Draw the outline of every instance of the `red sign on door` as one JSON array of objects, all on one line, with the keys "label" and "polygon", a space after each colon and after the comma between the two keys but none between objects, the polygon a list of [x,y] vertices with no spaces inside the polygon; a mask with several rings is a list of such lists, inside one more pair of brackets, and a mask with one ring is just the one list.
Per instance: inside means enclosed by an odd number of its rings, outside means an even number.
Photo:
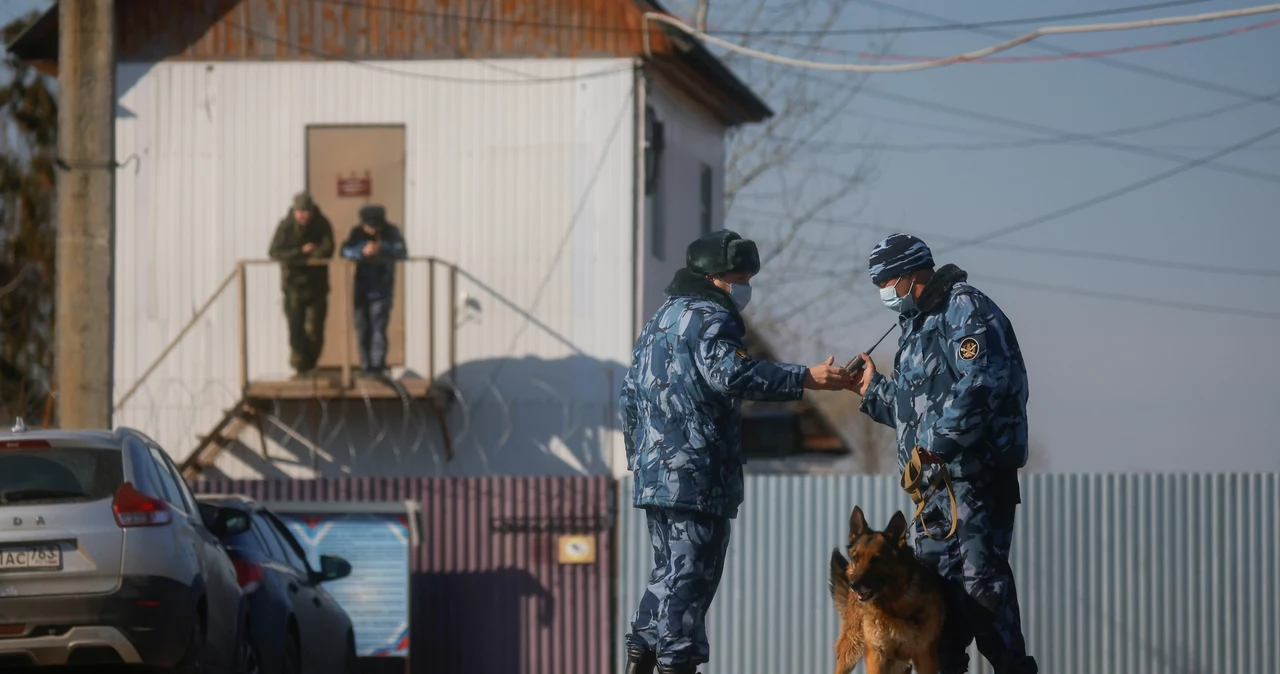
[{"label": "red sign on door", "polygon": [[354,172],[348,177],[344,178],[339,174],[337,181],[337,192],[339,197],[371,197],[372,187],[370,172],[366,171],[363,177],[357,177]]}]

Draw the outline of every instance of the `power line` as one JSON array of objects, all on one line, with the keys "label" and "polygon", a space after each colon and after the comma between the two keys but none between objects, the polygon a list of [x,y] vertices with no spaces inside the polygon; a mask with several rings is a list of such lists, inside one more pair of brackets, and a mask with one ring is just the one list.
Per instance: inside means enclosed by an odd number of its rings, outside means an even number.
[{"label": "power line", "polygon": [[1273,320],[1280,320],[1280,313],[1184,302],[1101,291],[1095,291],[1017,279],[1012,279],[982,274],[975,277],[992,283],[1070,295],[1135,303],[1192,311],[1258,318]]},{"label": "power line", "polygon": [[[1164,41],[1089,51],[1078,51],[1050,56],[1024,56],[990,57],[972,61],[976,65],[1034,63],[1043,63],[1098,58],[1164,49],[1207,42],[1226,37],[1231,37],[1280,25],[1280,18],[1206,34]],[[860,58],[891,61],[920,62],[938,60],[939,57],[890,54],[822,47],[812,47],[812,50],[819,53],[849,56]],[[769,41],[775,44],[801,49],[811,49],[807,45],[778,41]]]},{"label": "power line", "polygon": [[[1214,265],[1171,260],[1097,251],[1089,251],[1056,247],[985,242],[983,248],[1061,257],[1103,260],[1145,266],[1197,272],[1239,276],[1280,278],[1280,269],[1252,268],[1224,265]],[[895,232],[902,229],[884,225],[846,221],[833,217],[816,216],[810,219],[815,222],[870,231]],[[964,242],[963,238],[933,232],[916,234],[923,239],[954,242]],[[734,210],[741,210],[755,216],[778,219],[786,215],[736,205]]]},{"label": "power line", "polygon": [[[971,23],[948,23],[939,25],[909,26],[893,28],[764,30],[708,29],[707,34],[730,35],[745,37],[784,36],[822,36],[826,35],[845,36],[969,30],[976,28],[1051,22],[1115,15],[1203,3],[1210,0],[1177,0],[1103,10]],[[470,22],[517,26],[522,28],[553,29],[607,33],[634,34],[642,33],[644,28],[628,25],[578,25],[554,22],[540,22],[498,17],[490,17],[388,6],[353,0],[320,0],[323,4],[385,11],[397,14]]]},{"label": "power line", "polygon": [[1280,125],[1247,139],[1199,158],[1184,163],[1152,176],[1057,210],[1050,213],[1002,228],[972,239],[966,239],[956,245],[943,249],[943,252],[949,252],[981,243],[1042,224],[1137,191],[1198,167],[1252,145],[1280,134]]},{"label": "power line", "polygon": [[[1099,57],[1088,62],[1137,73],[1158,79],[1169,81],[1204,90],[1227,94],[1245,99],[1260,101],[1261,97],[1250,92],[1232,87],[1150,67],[1132,64],[1107,57]],[[882,9],[903,15],[939,21],[949,20],[934,14],[899,7],[880,0],[853,0],[858,3]],[[1032,42],[1030,47],[1062,54],[1075,53],[1074,50],[1045,42]],[[1011,34],[982,28],[968,29],[968,31],[996,38],[1008,38]],[[1280,106],[1277,101],[1265,101],[1270,104]]]},{"label": "power line", "polygon": [[[1078,202],[1043,215],[992,231],[978,237],[963,240],[955,245],[939,250],[934,253],[950,252],[975,245],[1016,232],[1029,229],[1137,191],[1158,183],[1222,157],[1280,134],[1280,125],[1240,142],[1199,158],[1187,162],[1147,178]],[[797,304],[775,320],[784,320],[800,313],[823,299],[839,285],[847,283],[849,279],[838,279],[832,284],[828,285],[825,291],[806,301]],[[865,270],[865,265],[860,265],[851,272],[850,277]]]},{"label": "power line", "polygon": [[[804,141],[783,136],[774,136],[771,141],[781,143],[808,143],[819,145],[825,149],[838,149],[846,151],[882,151],[900,153],[939,152],[952,151],[977,152],[1019,149],[1035,146],[1067,144],[1071,141],[1052,138],[1019,140],[1015,141],[995,141],[984,143],[949,143],[945,142],[933,143],[910,144],[830,141]],[[1202,145],[1182,145],[1157,144],[1136,146],[1154,150],[1177,151],[1199,151],[1209,149],[1216,146]],[[1280,151],[1280,146],[1269,145],[1260,147],[1247,148],[1248,151],[1263,152],[1273,152]]]},{"label": "power line", "polygon": [[[1110,138],[1147,132],[1192,121],[1199,121],[1246,108],[1264,102],[1280,99],[1280,89],[1255,100],[1240,101],[1208,110],[1176,116],[1144,124],[1085,134],[1057,131],[1057,135],[1037,138],[1027,138],[981,143],[943,143],[912,145],[889,145],[862,143],[843,143],[839,141],[828,141],[821,143],[825,147],[847,147],[851,149],[882,149],[900,152],[912,152],[942,150],[982,151],[998,149],[1011,149],[1074,142],[1085,136],[1095,139]],[[1007,125],[1018,122],[986,115],[987,119],[998,119]],[[1049,127],[1027,124],[1027,128],[1038,128],[1044,131],[1050,131]],[[1149,151],[1160,152],[1151,146],[1133,146]],[[1275,145],[1262,148],[1251,148],[1256,150],[1279,149]],[[793,139],[779,137],[780,142],[797,142]],[[1190,146],[1193,149],[1211,149],[1205,146]],[[943,112],[951,112],[960,109],[954,108]],[[938,104],[929,104],[934,106],[943,107]]]},{"label": "power line", "polygon": [[[982,112],[978,112],[889,92],[864,85],[861,92],[865,95],[950,114],[1026,129],[1034,132],[1059,136],[1061,140],[1078,140],[1090,144],[1140,155],[1175,161],[1188,161],[1187,157],[1177,154],[1102,138],[1094,134],[1067,132],[1063,130]],[[1213,170],[1254,178],[1270,182],[1280,182],[1280,176],[1260,171],[1227,165],[1207,164]],[[837,83],[814,77],[810,81],[833,87],[844,88]],[[1273,95],[1255,97],[1257,102],[1274,102]]]},{"label": "power line", "polygon": [[633,67],[614,68],[574,75],[545,77],[525,74],[505,66],[499,66],[480,59],[466,59],[497,70],[522,74],[522,80],[499,80],[483,78],[456,77],[426,73],[417,73],[405,71],[347,57],[334,56],[306,46],[260,31],[230,20],[224,20],[228,25],[245,31],[259,38],[297,50],[328,61],[345,63],[377,72],[411,79],[464,84],[493,85],[524,85],[574,82],[633,72]]},{"label": "power line", "polygon": [[[1047,35],[1077,34],[1160,27],[1229,19],[1280,11],[1280,4],[1271,4],[1235,10],[1107,24],[1048,26],[985,48],[935,60],[894,65],[875,65],[822,62],[793,58],[754,49],[707,34],[669,15],[652,12],[644,12],[645,28],[651,22],[665,24],[703,41],[743,55],[782,65],[824,71],[870,73],[888,73],[907,72],[944,67],[975,60],[1025,44]],[[649,33],[645,32],[646,52],[649,44]]]}]

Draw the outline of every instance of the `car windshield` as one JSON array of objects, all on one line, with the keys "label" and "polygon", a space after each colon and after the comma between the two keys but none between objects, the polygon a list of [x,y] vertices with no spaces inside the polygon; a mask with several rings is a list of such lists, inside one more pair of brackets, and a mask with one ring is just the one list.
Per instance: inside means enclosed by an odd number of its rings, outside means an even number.
[{"label": "car windshield", "polygon": [[120,452],[106,449],[66,447],[25,447],[0,449],[0,506],[17,504],[91,501],[110,497],[122,481],[123,475]]}]

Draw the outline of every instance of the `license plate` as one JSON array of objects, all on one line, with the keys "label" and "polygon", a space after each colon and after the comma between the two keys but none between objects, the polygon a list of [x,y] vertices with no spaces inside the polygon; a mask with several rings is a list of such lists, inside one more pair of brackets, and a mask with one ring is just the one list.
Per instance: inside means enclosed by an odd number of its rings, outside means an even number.
[{"label": "license plate", "polygon": [[0,547],[0,572],[9,571],[36,570],[57,570],[62,568],[62,556],[60,546],[56,545],[30,545],[18,547]]}]

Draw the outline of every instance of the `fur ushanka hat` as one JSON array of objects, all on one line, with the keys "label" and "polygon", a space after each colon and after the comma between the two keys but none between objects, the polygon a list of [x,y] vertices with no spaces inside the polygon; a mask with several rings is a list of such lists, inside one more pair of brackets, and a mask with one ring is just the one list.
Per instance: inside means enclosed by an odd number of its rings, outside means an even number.
[{"label": "fur ushanka hat", "polygon": [[705,235],[689,244],[686,254],[686,266],[689,270],[699,274],[716,274],[744,272],[754,275],[759,272],[761,266],[757,246],[753,241],[743,238],[731,230],[719,230]]}]

